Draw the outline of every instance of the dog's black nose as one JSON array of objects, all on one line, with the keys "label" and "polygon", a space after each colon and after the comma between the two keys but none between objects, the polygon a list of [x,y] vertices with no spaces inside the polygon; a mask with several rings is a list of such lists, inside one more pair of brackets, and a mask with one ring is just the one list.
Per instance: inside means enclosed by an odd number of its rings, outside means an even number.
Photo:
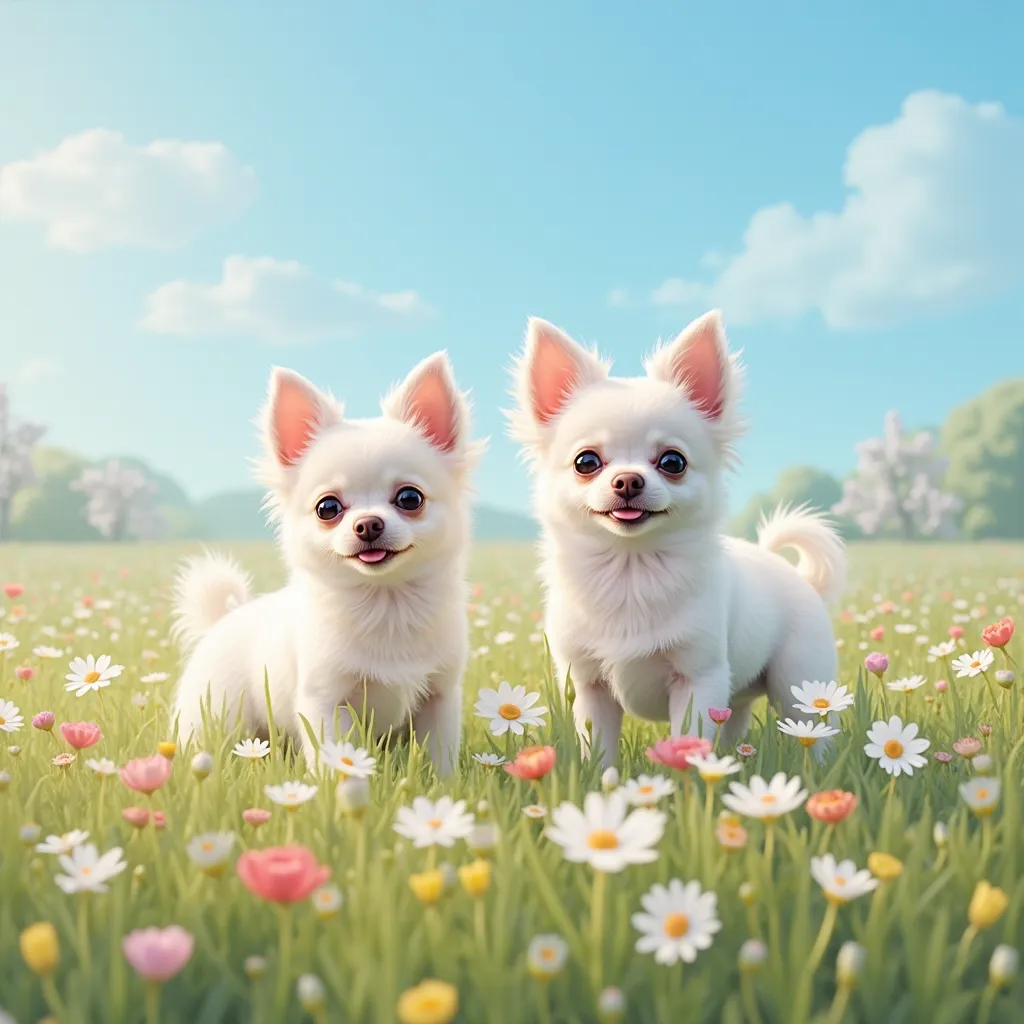
[{"label": "dog's black nose", "polygon": [[372,543],[379,539],[385,529],[385,524],[382,518],[375,516],[364,516],[355,520],[352,527],[355,534],[360,540]]},{"label": "dog's black nose", "polygon": [[624,472],[616,475],[611,482],[611,486],[616,495],[629,501],[644,489],[644,477],[638,472]]}]

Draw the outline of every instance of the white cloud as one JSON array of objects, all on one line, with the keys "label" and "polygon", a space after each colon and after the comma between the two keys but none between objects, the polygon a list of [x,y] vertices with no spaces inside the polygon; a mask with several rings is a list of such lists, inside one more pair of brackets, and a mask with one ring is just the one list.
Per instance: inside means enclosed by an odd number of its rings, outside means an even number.
[{"label": "white cloud", "polygon": [[83,253],[122,245],[164,250],[182,245],[204,228],[237,215],[257,196],[255,171],[241,164],[221,142],[158,140],[144,146],[133,145],[117,132],[96,128],[64,139],[55,149],[0,167],[0,219],[43,223],[51,246]]},{"label": "white cloud", "polygon": [[140,326],[148,332],[171,335],[241,336],[273,343],[295,343],[352,338],[375,326],[416,321],[432,312],[415,291],[378,293],[347,281],[325,281],[297,262],[233,255],[225,260],[220,281],[211,285],[180,280],[166,283],[150,294]]},{"label": "white cloud", "polygon": [[38,358],[27,361],[21,368],[18,374],[21,380],[27,383],[34,383],[61,375],[63,371],[63,366],[59,361],[45,358]]},{"label": "white cloud", "polygon": [[805,217],[788,202],[762,208],[753,215],[743,237],[743,250],[726,261],[709,284],[672,278],[653,293],[652,300],[721,306],[733,322],[795,318],[817,309],[830,327],[851,329],[876,327],[960,308],[1000,293],[1024,281],[1024,122],[993,103],[970,104],[961,97],[925,90],[908,96],[893,122],[864,129],[849,146],[843,175],[848,194],[839,212],[821,211]]}]

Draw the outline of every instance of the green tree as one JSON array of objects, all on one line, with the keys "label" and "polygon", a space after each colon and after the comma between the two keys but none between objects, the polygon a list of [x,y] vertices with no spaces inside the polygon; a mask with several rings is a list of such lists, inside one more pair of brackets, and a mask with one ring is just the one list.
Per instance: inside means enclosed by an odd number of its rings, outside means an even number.
[{"label": "green tree", "polygon": [[947,487],[962,497],[964,504],[962,527],[965,534],[973,539],[990,538],[1024,538],[1024,376],[999,382],[987,391],[957,407],[949,415],[943,427],[941,437],[943,450],[949,461],[945,481]]},{"label": "green tree", "polygon": [[[752,540],[756,538],[756,530],[762,515],[770,514],[780,503],[793,506],[806,504],[827,513],[839,500],[842,494],[842,485],[837,479],[828,473],[810,466],[795,466],[783,470],[771,491],[754,495],[732,523],[730,529],[731,534]],[[860,535],[852,522],[833,517],[844,536],[848,538]]]}]

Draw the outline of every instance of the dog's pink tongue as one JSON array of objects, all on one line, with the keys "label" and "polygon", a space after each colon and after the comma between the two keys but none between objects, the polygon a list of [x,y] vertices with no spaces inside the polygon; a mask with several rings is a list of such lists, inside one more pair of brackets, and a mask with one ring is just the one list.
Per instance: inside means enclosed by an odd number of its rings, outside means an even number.
[{"label": "dog's pink tongue", "polygon": [[623,521],[634,521],[642,517],[643,511],[638,509],[626,508],[616,509],[611,511],[611,515],[618,520]]},{"label": "dog's pink tongue", "polygon": [[357,556],[363,563],[377,563],[383,560],[387,555],[388,551],[379,549],[360,551]]}]

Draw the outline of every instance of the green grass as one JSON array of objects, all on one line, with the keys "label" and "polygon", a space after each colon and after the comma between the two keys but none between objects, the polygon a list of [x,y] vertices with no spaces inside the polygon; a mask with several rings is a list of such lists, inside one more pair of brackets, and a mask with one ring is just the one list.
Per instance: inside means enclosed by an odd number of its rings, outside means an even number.
[{"label": "green grass", "polygon": [[[943,665],[927,662],[926,647],[893,631],[892,620],[914,623],[935,644],[959,614],[967,616],[963,650],[981,647],[980,628],[1004,614],[1024,620],[1024,547],[858,547],[844,607],[872,620],[837,615],[842,682],[859,689],[828,761],[807,771],[801,746],[778,733],[774,717],[761,707],[749,739],[758,749],[739,777],[801,772],[810,791],[843,787],[859,796],[859,808],[833,831],[829,849],[864,866],[871,851],[890,852],[905,863],[901,878],[840,909],[835,930],[812,978],[804,969],[827,907],[807,865],[826,837],[802,808],[778,823],[773,863],[764,862],[762,828],[751,821],[746,849],[727,855],[715,843],[698,779],[662,805],[670,816],[656,862],[608,877],[599,950],[590,941],[592,871],[567,862],[521,809],[538,798],[534,787],[471,761],[471,752],[506,750],[471,713],[475,690],[503,679],[542,691],[553,713],[535,739],[556,746],[559,761],[539,796],[549,806],[601,787],[598,769],[582,762],[536,632],[541,603],[529,547],[484,547],[476,554],[473,646],[481,650],[469,666],[462,765],[457,777],[440,785],[422,753],[405,743],[380,752],[370,808],[361,824],[336,813],[333,779],[293,816],[294,837],[329,867],[346,900],[336,917],[321,922],[309,903],[294,906],[285,1016],[272,1010],[279,973],[277,914],[243,887],[232,865],[220,880],[201,876],[184,853],[189,837],[205,830],[237,833],[235,851],[284,843],[288,816],[276,808],[270,823],[255,832],[240,819],[246,806],[269,806],[263,784],[304,776],[280,749],[254,768],[230,754],[237,733],[207,739],[216,770],[201,783],[188,770],[192,751],[178,750],[172,780],[152,797],[168,826],[136,833],[121,817],[122,808],[145,801],[112,776],[102,784],[83,764],[89,755],[124,761],[152,754],[172,733],[168,713],[178,656],[167,640],[167,586],[184,547],[0,547],[0,581],[19,579],[27,588],[0,624],[21,646],[0,663],[0,697],[20,706],[26,727],[0,736],[0,769],[12,777],[0,799],[0,1005],[20,1024],[33,1024],[48,1012],[39,980],[26,967],[19,952],[18,933],[34,921],[53,921],[62,942],[55,986],[66,1008],[62,1023],[143,1021],[144,988],[121,954],[121,939],[131,928],[178,923],[196,935],[195,953],[183,972],[163,987],[159,1020],[195,1023],[308,1020],[294,993],[299,974],[315,973],[327,987],[325,1021],[394,1022],[399,994],[428,977],[456,985],[463,1024],[597,1021],[593,969],[625,992],[629,1022],[929,1021],[939,1024],[981,1019],[980,1001],[991,1002],[991,1021],[1019,1021],[1022,991],[1017,983],[993,999],[985,995],[988,961],[997,943],[1022,944],[1021,683],[992,701],[983,679],[952,681],[946,695],[933,690]],[[985,745],[1004,784],[989,847],[957,792],[971,770],[964,760],[929,765],[887,790],[888,777],[861,752],[872,720],[904,711],[905,701],[862,673],[863,645],[890,653],[892,675],[926,674],[930,683],[909,697],[910,716],[939,751],[990,723]],[[499,833],[491,887],[478,906],[456,883],[431,910],[420,905],[407,882],[429,859],[391,831],[396,810],[419,792],[487,803]],[[653,881],[696,880],[717,893],[723,928],[694,964],[668,969],[635,952],[631,916]],[[47,834],[86,828],[101,851],[122,845],[130,868],[88,902],[85,938],[79,931],[80,900],[54,885],[57,863],[20,842],[19,830],[30,821]],[[41,663],[31,652],[40,643],[65,647],[71,654],[110,653],[126,672],[99,696],[64,694],[65,659]],[[58,718],[99,722],[104,738],[66,771],[52,766],[56,741],[28,723],[43,708]],[[1001,921],[975,938],[960,977],[953,968],[973,889],[982,878],[1005,889],[1010,903]],[[561,932],[572,950],[564,972],[545,987],[528,976],[524,954],[534,934]],[[833,1012],[836,951],[850,938],[865,945],[868,960],[844,1015]],[[643,751],[660,730],[630,722],[620,758],[622,776],[652,771]],[[279,584],[281,573],[273,550],[252,545],[237,551],[261,588]],[[755,933],[769,944],[768,962],[741,984],[736,954]],[[253,984],[242,967],[252,954],[266,957],[267,975]],[[85,594],[111,606],[75,620]],[[949,826],[949,846],[940,853],[932,839],[935,821]],[[439,856],[462,865],[473,857],[461,843]],[[146,687],[138,679],[157,670],[171,674],[167,682]],[[752,910],[738,896],[744,881],[760,894]],[[29,683],[14,678],[22,663],[40,670]],[[872,611],[883,598],[897,603],[892,616]],[[357,849],[366,843],[365,872],[356,872]],[[1020,664],[1024,647],[1016,636],[1009,650]],[[144,711],[130,700],[137,691],[149,693]],[[867,638],[878,623],[887,625],[883,641]]]}]

